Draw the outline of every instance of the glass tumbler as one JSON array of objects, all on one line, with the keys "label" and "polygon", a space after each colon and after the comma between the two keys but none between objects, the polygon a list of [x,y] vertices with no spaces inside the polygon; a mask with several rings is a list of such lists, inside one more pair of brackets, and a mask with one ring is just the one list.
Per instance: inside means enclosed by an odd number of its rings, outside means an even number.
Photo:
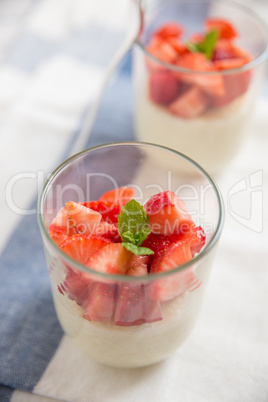
[{"label": "glass tumbler", "polygon": [[[211,174],[216,175],[224,171],[241,148],[249,132],[250,122],[259,94],[266,66],[264,62],[267,57],[267,28],[263,21],[252,11],[242,5],[228,1],[169,0],[157,1],[139,1],[141,20],[140,30],[134,47],[133,66],[133,77],[135,93],[135,116],[136,134],[138,141],[152,142],[176,149],[192,158]],[[234,38],[230,40],[231,32],[219,34],[219,39],[208,60],[204,54],[196,53],[196,43],[204,42],[205,24],[214,19],[230,23],[235,30]],[[179,24],[177,31],[173,24]]]},{"label": "glass tumbler", "polygon": [[[107,365],[121,367],[138,367],[152,364],[168,357],[186,340],[192,330],[200,309],[223,224],[224,208],[220,193],[215,183],[202,168],[189,158],[173,150],[157,145],[133,142],[131,143],[115,143],[84,150],[68,159],[55,169],[43,187],[38,201],[38,216],[48,268],[55,307],[60,324],[67,335],[90,357]],[[131,186],[135,191],[135,199],[142,205],[153,195],[166,190],[172,191],[183,200],[195,224],[202,226],[206,236],[206,242],[201,252],[188,262],[169,271],[139,277],[99,272],[79,263],[63,252],[50,236],[49,229],[53,219],[61,208],[70,200],[81,203],[98,199],[105,192],[124,186]],[[189,276],[195,280],[186,280]]]}]

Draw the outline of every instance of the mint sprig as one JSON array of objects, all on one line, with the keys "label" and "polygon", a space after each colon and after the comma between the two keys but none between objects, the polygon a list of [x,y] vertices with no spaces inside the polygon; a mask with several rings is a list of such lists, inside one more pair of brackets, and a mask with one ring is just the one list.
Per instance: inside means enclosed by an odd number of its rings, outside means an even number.
[{"label": "mint sprig", "polygon": [[149,227],[149,219],[143,206],[139,204],[136,200],[133,199],[124,206],[122,206],[120,213],[118,217],[118,225],[119,233],[121,237],[123,246],[133,253],[137,255],[149,255],[154,253],[151,249],[144,247],[140,247],[144,240],[147,238],[151,231]]},{"label": "mint sprig", "polygon": [[215,46],[217,42],[219,34],[218,30],[215,29],[208,32],[205,37],[203,41],[197,42],[198,43],[187,42],[186,45],[190,51],[194,53],[197,52],[204,53],[207,59],[211,59],[214,51]]}]

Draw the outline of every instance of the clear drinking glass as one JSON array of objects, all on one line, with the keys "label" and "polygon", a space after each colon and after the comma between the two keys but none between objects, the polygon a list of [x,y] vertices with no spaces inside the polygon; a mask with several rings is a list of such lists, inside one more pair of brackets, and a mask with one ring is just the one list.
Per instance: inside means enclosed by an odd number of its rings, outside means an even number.
[{"label": "clear drinking glass", "polygon": [[[173,150],[156,145],[134,142],[109,144],[85,150],[69,158],[54,171],[45,184],[40,194],[38,206],[38,216],[51,283],[53,298],[58,318],[63,329],[84,352],[94,359],[108,365],[120,367],[136,367],[149,365],[164,359],[175,351],[187,338],[192,330],[200,309],[219,238],[223,227],[223,202],[217,186],[202,168],[187,157]],[[183,199],[195,223],[201,226],[206,234],[206,242],[203,250],[189,262],[168,272],[138,277],[122,275],[110,275],[92,270],[70,258],[54,243],[49,234],[49,228],[54,217],[67,201],[83,202],[98,199],[104,192],[122,186],[132,186],[135,190],[135,198],[141,205],[151,196],[162,191],[170,190]],[[163,290],[172,288],[172,297],[168,298],[156,296],[155,290]],[[87,307],[94,309],[96,318],[93,322],[89,320],[85,313]],[[124,322],[120,322],[118,311],[124,311]],[[194,281],[186,281],[187,275],[194,276]]]},{"label": "clear drinking glass", "polygon": [[[248,127],[257,101],[265,69],[264,61],[267,57],[267,29],[263,21],[249,9],[240,4],[224,1],[173,0],[153,1],[140,1],[141,27],[134,49],[133,76],[135,92],[135,112],[136,134],[138,140],[160,144],[173,148],[191,157],[211,174],[217,174],[224,170],[237,153],[249,131]],[[190,39],[194,42],[198,37],[196,33],[204,32],[204,21],[208,18],[218,18],[228,20],[235,28],[238,35],[230,46],[230,40],[221,40],[213,57],[219,68],[228,67],[228,69],[205,71],[202,58],[193,68],[189,67],[185,59],[180,58],[185,49],[182,45]],[[174,22],[182,25],[184,30],[179,41],[173,38],[163,41],[163,36],[152,42],[153,33],[165,24]],[[233,54],[229,52],[231,46]],[[242,59],[242,66],[238,65]]]}]

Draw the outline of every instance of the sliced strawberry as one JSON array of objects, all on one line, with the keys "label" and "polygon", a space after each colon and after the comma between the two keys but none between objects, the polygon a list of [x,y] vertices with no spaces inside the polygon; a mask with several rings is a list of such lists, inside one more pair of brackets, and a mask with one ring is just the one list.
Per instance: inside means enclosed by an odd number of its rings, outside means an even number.
[{"label": "sliced strawberry", "polygon": [[123,326],[138,325],[146,322],[143,312],[143,285],[129,283],[131,284],[121,284],[119,287],[118,296],[115,314],[115,324]]},{"label": "sliced strawberry", "polygon": [[62,251],[75,260],[81,264],[85,264],[89,257],[98,250],[107,245],[111,243],[108,239],[95,235],[74,235],[63,242],[60,247]]},{"label": "sliced strawberry", "polygon": [[92,288],[94,282],[90,278],[88,274],[71,269],[69,269],[64,282],[64,285],[68,294],[68,297],[72,300],[76,301],[78,305],[84,307],[88,302]]},{"label": "sliced strawberry", "polygon": [[176,79],[174,75],[167,71],[163,70],[164,71],[158,70],[160,71],[154,71],[150,74],[149,81],[149,95],[152,101],[156,103],[165,105],[170,103],[177,97],[179,90],[180,85],[178,80]]},{"label": "sliced strawberry", "polygon": [[192,225],[189,229],[181,232],[179,236],[179,240],[182,242],[187,242],[190,246],[191,252],[193,257],[195,256],[194,255],[200,252],[202,248],[205,244],[206,236],[201,226],[198,226]]},{"label": "sliced strawberry", "polygon": [[101,221],[101,214],[86,207],[81,204],[72,201],[68,201],[65,205],[58,213],[54,219],[53,218],[52,224],[61,227],[67,227],[67,234],[70,235],[73,231],[75,227],[78,233],[90,233],[93,226],[97,224]]},{"label": "sliced strawberry", "polygon": [[242,58],[231,58],[227,59],[215,60],[214,63],[215,67],[219,70],[234,69],[239,68],[246,64],[245,59],[241,57]]},{"label": "sliced strawberry", "polygon": [[173,47],[174,51],[175,49],[177,53],[179,55],[185,54],[183,53],[189,52],[188,48],[185,45],[181,40],[176,37],[171,36],[166,38],[166,42]]},{"label": "sliced strawberry", "polygon": [[224,81],[226,93],[222,98],[217,97],[213,98],[213,105],[219,107],[227,105],[234,100],[245,93],[248,89],[251,81],[251,77],[252,71],[248,70],[242,71],[238,73],[232,74],[228,74],[224,75]]},{"label": "sliced strawberry", "polygon": [[154,286],[154,283],[150,283],[149,285],[144,285],[143,290],[143,315],[147,323],[150,323],[162,320],[162,314],[161,307],[158,299],[155,300],[151,298],[152,287]]},{"label": "sliced strawberry", "polygon": [[235,57],[234,48],[231,40],[223,39],[221,39],[217,41],[212,57],[212,61],[216,61],[220,60],[231,59]]},{"label": "sliced strawberry", "polygon": [[[200,87],[203,91],[216,96],[223,96],[225,93],[225,89],[223,79],[221,74],[215,74],[216,69],[211,61],[207,60],[203,53],[188,53],[181,56],[178,62],[176,63],[178,67],[198,71],[204,73],[191,73],[193,72],[185,73],[177,72],[176,74],[179,78],[185,82],[194,84]],[[203,74],[206,73],[212,72],[212,74]]]},{"label": "sliced strawberry", "polygon": [[106,192],[98,199],[101,201],[116,203],[118,203],[122,205],[124,205],[132,199],[133,199],[135,192],[133,188],[123,186]]},{"label": "sliced strawberry", "polygon": [[91,321],[106,322],[111,320],[113,316],[115,308],[117,296],[116,285],[114,284],[110,284],[98,282],[95,282],[90,295],[88,302],[84,307],[84,313],[83,317],[88,320]]},{"label": "sliced strawberry", "polygon": [[192,219],[186,208],[185,203],[177,196],[173,192],[169,191],[164,191],[166,192],[159,193],[153,196],[146,202],[144,206],[145,210],[149,217],[149,225],[152,232],[158,234],[162,234],[167,235],[180,232],[182,226],[186,227],[193,224]]},{"label": "sliced strawberry", "polygon": [[147,255],[135,255],[133,254],[130,259],[128,268],[126,272],[127,275],[132,276],[144,276],[148,274],[148,270],[147,268],[149,260],[149,256]]},{"label": "sliced strawberry", "polygon": [[215,29],[219,32],[219,38],[228,39],[234,38],[237,37],[237,32],[233,25],[228,21],[222,18],[207,18],[205,22],[205,30],[208,32]]},{"label": "sliced strawberry", "polygon": [[[177,60],[178,56],[178,55],[176,51],[170,44],[159,37],[153,37],[149,44],[147,45],[146,49],[148,53],[160,60],[167,63],[173,63]],[[150,68],[154,68],[154,62],[152,62],[152,65],[148,66]]]},{"label": "sliced strawberry", "polygon": [[189,38],[189,40],[187,40],[191,43],[195,43],[194,44],[200,43],[204,41],[204,35],[200,33],[193,33]]},{"label": "sliced strawberry", "polygon": [[89,257],[86,263],[86,266],[96,271],[111,274],[120,274],[124,275],[126,273],[132,253],[123,247],[121,243],[111,243],[97,251]]},{"label": "sliced strawberry", "polygon": [[[157,300],[164,301],[170,300],[183,293],[194,286],[197,281],[192,269],[190,268],[177,273],[171,277],[156,279],[151,289],[150,297]],[[190,261],[192,257],[190,246],[187,242],[182,242],[173,243],[173,244],[167,248],[166,252],[162,254],[159,258],[153,261],[151,268],[151,274],[169,271]]]},{"label": "sliced strawberry", "polygon": [[197,117],[201,115],[208,107],[210,102],[206,95],[205,95],[201,89],[196,86],[192,86],[192,87],[181,95],[175,100],[170,104],[168,108],[171,113],[185,119],[189,119]]},{"label": "sliced strawberry", "polygon": [[99,212],[102,216],[102,220],[103,220],[108,223],[113,224],[117,224],[118,222],[118,216],[120,212],[122,206],[123,205],[118,202],[104,201],[96,200],[98,201],[91,201],[81,204],[95,211]]},{"label": "sliced strawberry", "polygon": [[[50,237],[51,237],[58,246],[66,240],[69,236],[67,232],[67,228],[64,226],[59,226],[52,224],[51,224],[49,228]],[[75,227],[74,228],[70,228],[71,236],[77,234],[79,234],[78,233]]]},{"label": "sliced strawberry", "polygon": [[149,258],[148,267],[150,268],[151,264],[153,260],[158,258],[161,254],[165,253],[167,249],[171,244],[176,242],[180,240],[181,236],[181,234],[164,235],[159,234],[155,234],[151,232],[147,238],[143,243],[142,246],[145,247],[150,248],[155,253],[152,255],[148,256]]},{"label": "sliced strawberry", "polygon": [[157,30],[155,31],[154,36],[156,37],[160,37],[160,38],[165,40],[168,38],[173,37],[177,38],[178,37],[183,33],[183,29],[181,25],[176,22],[171,22],[162,26]]}]

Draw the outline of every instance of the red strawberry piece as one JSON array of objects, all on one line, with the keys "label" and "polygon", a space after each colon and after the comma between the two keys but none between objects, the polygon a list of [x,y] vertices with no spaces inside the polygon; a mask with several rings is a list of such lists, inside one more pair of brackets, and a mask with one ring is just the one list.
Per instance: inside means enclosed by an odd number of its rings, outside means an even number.
[{"label": "red strawberry piece", "polygon": [[245,59],[241,57],[242,58],[235,58],[223,59],[214,61],[214,63],[215,67],[219,70],[234,69],[239,68],[246,64]]},{"label": "red strawberry piece", "polygon": [[143,296],[143,315],[147,323],[150,323],[162,320],[162,315],[161,308],[160,304],[158,300],[153,300],[150,295],[151,295],[151,287],[154,286],[154,283],[150,283],[149,285],[144,285],[143,290],[144,295]]},{"label": "red strawberry piece", "polygon": [[145,203],[144,207],[146,212],[149,217],[149,224],[150,228],[153,233],[160,234],[169,235],[175,233],[179,233],[182,226],[192,225],[193,222],[191,217],[187,210],[184,202],[173,192],[169,191],[164,191],[166,192],[159,193],[153,196]]},{"label": "red strawberry piece", "polygon": [[227,105],[234,100],[245,93],[248,89],[251,81],[252,70],[247,70],[243,71],[233,74],[228,74],[224,75],[224,81],[226,93],[224,97],[215,97],[212,101],[214,106],[221,107]]},{"label": "red strawberry piece", "polygon": [[175,22],[171,22],[169,23],[164,25],[159,28],[154,34],[155,37],[160,37],[160,38],[165,40],[168,38],[173,37],[177,38],[178,37],[183,33],[183,29],[182,26]]},{"label": "red strawberry piece", "polygon": [[237,37],[237,32],[233,25],[228,21],[222,18],[207,18],[205,22],[205,30],[208,32],[215,29],[219,32],[219,38],[227,39],[231,39]]},{"label": "red strawberry piece", "polygon": [[166,42],[174,48],[178,54],[179,55],[181,55],[187,52],[189,52],[188,48],[185,45],[181,40],[176,37],[171,37],[173,36],[166,38]]},{"label": "red strawberry piece", "polygon": [[69,235],[75,226],[79,234],[81,231],[82,233],[89,232],[91,227],[97,224],[101,221],[101,214],[86,207],[81,204],[72,201],[68,201],[65,205],[58,213],[54,219],[53,218],[52,224],[58,226],[66,226],[68,235]]},{"label": "red strawberry piece", "polygon": [[117,295],[116,288],[116,284],[110,284],[98,282],[95,282],[90,295],[88,302],[84,307],[84,313],[83,317],[88,320],[91,321],[106,322],[111,320],[113,316],[115,308]]},{"label": "red strawberry piece", "polygon": [[[178,56],[178,55],[175,49],[166,41],[165,41],[159,37],[153,37],[149,44],[147,45],[146,49],[148,53],[160,60],[167,63],[173,63],[177,60]],[[152,64],[147,66],[150,68],[154,68],[154,62],[152,62]]]},{"label": "red strawberry piece", "polygon": [[92,287],[94,282],[90,279],[89,275],[83,272],[80,272],[73,269],[69,269],[64,282],[64,285],[70,299],[76,301],[78,305],[84,307],[88,302]]},{"label": "red strawberry piece", "polygon": [[98,199],[101,201],[110,202],[114,203],[118,203],[122,205],[124,205],[132,199],[133,199],[135,193],[134,189],[130,187],[122,186],[123,187],[116,188],[106,192]]},{"label": "red strawberry piece", "polygon": [[187,242],[190,246],[191,251],[193,258],[195,254],[199,253],[202,248],[205,244],[206,236],[201,226],[197,226],[193,225],[187,229],[186,230],[181,232],[179,236],[179,240],[182,242]]},{"label": "red strawberry piece", "polygon": [[118,202],[104,201],[96,200],[98,201],[91,201],[81,204],[95,211],[99,212],[102,216],[102,220],[103,220],[108,223],[113,224],[117,224],[118,222],[118,216],[120,212],[122,206],[123,205]]},{"label": "red strawberry piece", "polygon": [[108,239],[95,235],[74,235],[63,242],[60,247],[62,251],[75,260],[81,264],[85,264],[88,259],[94,253],[110,243]]},{"label": "red strawberry piece", "polygon": [[195,43],[194,44],[203,42],[204,40],[204,35],[200,33],[194,33],[191,35],[190,36],[188,41],[191,43]]},{"label": "red strawberry piece", "polygon": [[115,314],[115,324],[123,326],[139,325],[145,322],[145,318],[143,312],[143,285],[130,283],[125,285],[124,283],[119,286],[117,302]]},{"label": "red strawberry piece", "polygon": [[[190,289],[195,285],[196,286],[198,282],[191,267],[186,269],[171,276],[172,277],[156,279],[151,289],[150,297],[157,300],[164,301],[170,300]],[[151,268],[151,274],[169,271],[191,260],[192,256],[190,245],[186,242],[182,242],[173,243],[173,244],[158,258],[153,261]]]},{"label": "red strawberry piece", "polygon": [[96,271],[104,273],[113,274],[120,274],[124,275],[126,273],[132,253],[123,247],[121,243],[111,243],[97,251],[89,257],[86,263],[86,266]]},{"label": "red strawberry piece", "polygon": [[[195,70],[203,73],[195,73],[191,72],[187,73],[176,72],[176,76],[185,82],[194,84],[200,87],[203,91],[216,96],[223,96],[225,93],[225,89],[223,79],[221,74],[215,74],[216,69],[211,61],[207,60],[203,53],[189,53],[182,55],[177,63],[177,66],[183,68],[191,70]],[[212,72],[212,74],[203,74],[205,72]]]},{"label": "red strawberry piece", "polygon": [[[58,246],[70,236],[67,233],[67,228],[64,226],[59,226],[52,224],[51,224],[49,228],[50,237],[51,237]],[[75,227],[70,229],[71,235],[73,235],[78,234],[76,229]]]},{"label": "red strawberry piece", "polygon": [[196,86],[192,86],[192,87],[181,95],[169,105],[169,111],[173,114],[185,119],[189,119],[194,118],[199,116],[208,108],[210,101],[200,88]]},{"label": "red strawberry piece", "polygon": [[148,267],[150,268],[151,264],[153,260],[158,258],[161,254],[166,252],[167,249],[171,244],[180,240],[181,236],[180,234],[167,235],[155,234],[151,232],[147,238],[143,243],[142,246],[145,247],[150,248],[155,253],[152,255],[148,256],[149,258]]},{"label": "red strawberry piece", "polygon": [[131,257],[128,268],[126,272],[127,275],[132,276],[144,276],[148,274],[148,270],[147,267],[149,260],[149,256],[147,255],[134,255],[134,253]]},{"label": "red strawberry piece", "polygon": [[234,48],[234,47],[231,40],[223,39],[219,39],[221,40],[218,40],[213,53],[212,60],[213,61],[223,60],[227,59],[231,59],[235,57]]},{"label": "red strawberry piece", "polygon": [[152,101],[156,103],[165,105],[170,103],[177,97],[179,90],[179,83],[177,79],[172,74],[167,71],[163,71],[159,70],[160,71],[153,71],[149,78],[149,95]]}]

